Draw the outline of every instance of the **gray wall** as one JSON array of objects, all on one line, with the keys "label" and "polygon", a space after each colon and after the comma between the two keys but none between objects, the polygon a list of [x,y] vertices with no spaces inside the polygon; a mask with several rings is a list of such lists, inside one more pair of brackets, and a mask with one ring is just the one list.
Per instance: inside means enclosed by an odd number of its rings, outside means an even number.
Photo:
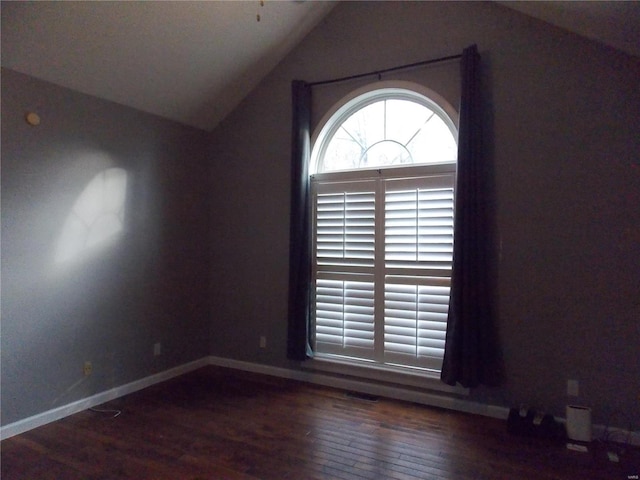
[{"label": "gray wall", "polygon": [[[213,133],[211,138],[212,182],[212,325],[211,354],[287,367],[286,350],[290,132],[290,80],[322,80],[456,53],[476,42],[482,56],[487,114],[486,140],[493,180],[496,274],[496,310],[506,378],[501,388],[475,390],[470,397],[487,403],[510,405],[523,402],[563,416],[568,378],[580,380],[580,402],[594,407],[594,421],[605,423],[613,413],[613,424],[639,427],[640,415],[637,404],[640,393],[640,207],[640,88],[640,62],[634,58],[493,4],[450,2],[342,2],[259,86]],[[315,88],[314,115],[316,122],[342,95],[360,84]],[[436,70],[418,74],[448,90]],[[260,334],[268,335],[267,349],[258,348]]]},{"label": "gray wall", "polygon": [[[208,178],[204,154],[206,133],[2,69],[2,288],[1,375],[3,425],[205,356],[209,349],[208,296]],[[54,262],[55,249],[63,224],[78,195],[100,170],[117,166],[129,172],[124,230],[118,242],[78,261],[60,265]],[[28,111],[37,111],[42,121],[38,127],[29,126],[23,118]],[[93,375],[83,377],[83,361],[93,361]],[[153,343],[162,342],[163,355],[153,357]]]},{"label": "gray wall", "polygon": [[[473,391],[472,400],[507,405],[523,402],[563,415],[567,379],[579,379],[582,393],[577,401],[594,406],[594,421],[605,423],[611,413],[616,426],[638,426],[640,315],[640,164],[640,61],[493,4],[449,2],[344,2],[309,35],[212,134],[202,132],[5,70],[2,74],[2,425],[7,424],[209,354],[287,368],[286,347],[290,157],[290,81],[295,78],[315,81],[456,53],[477,42],[484,67],[488,160],[493,176],[497,318],[506,379],[500,388]],[[62,269],[53,264],[56,240],[75,199],[97,172],[112,165],[126,169],[129,177],[125,230],[117,243]],[[458,93],[455,65],[445,65],[398,76],[428,84],[455,104]],[[314,123],[340,98],[362,83],[314,89]],[[43,119],[38,128],[26,125],[23,114],[35,110]],[[92,360],[95,372],[87,379],[81,374],[84,360]],[[163,342],[163,356],[152,357],[153,343]],[[267,349],[259,349],[259,335],[267,335]]]}]

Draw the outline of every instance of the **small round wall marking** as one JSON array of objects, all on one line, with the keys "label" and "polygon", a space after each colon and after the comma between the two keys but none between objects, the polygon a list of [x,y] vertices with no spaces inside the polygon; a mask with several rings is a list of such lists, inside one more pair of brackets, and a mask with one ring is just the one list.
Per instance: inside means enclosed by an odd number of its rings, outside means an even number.
[{"label": "small round wall marking", "polygon": [[30,113],[27,113],[25,118],[28,124],[32,126],[36,126],[40,124],[41,120],[39,115],[37,113],[33,112],[28,112]]}]

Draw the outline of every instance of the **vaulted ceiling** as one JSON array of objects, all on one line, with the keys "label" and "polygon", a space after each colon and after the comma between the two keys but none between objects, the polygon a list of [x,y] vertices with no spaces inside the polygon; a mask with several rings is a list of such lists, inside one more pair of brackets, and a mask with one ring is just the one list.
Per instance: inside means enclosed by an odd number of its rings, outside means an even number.
[{"label": "vaulted ceiling", "polygon": [[2,66],[67,87],[208,130],[214,128],[306,34],[316,25],[335,4],[324,2],[284,2],[267,0],[262,7],[259,1],[97,2],[2,2]]},{"label": "vaulted ceiling", "polygon": [[[268,1],[141,2],[2,2],[2,66],[16,70],[51,82],[207,130],[214,128],[307,33],[312,29],[336,6],[336,1]],[[587,1],[544,1],[540,2],[497,2],[640,57],[640,2],[630,1],[597,2]]]}]

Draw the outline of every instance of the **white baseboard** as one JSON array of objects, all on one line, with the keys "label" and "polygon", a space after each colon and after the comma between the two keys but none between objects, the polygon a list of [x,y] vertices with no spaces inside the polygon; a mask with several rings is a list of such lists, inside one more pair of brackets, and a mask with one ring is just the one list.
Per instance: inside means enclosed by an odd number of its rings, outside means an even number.
[{"label": "white baseboard", "polygon": [[369,381],[333,376],[313,371],[288,369],[212,356],[208,358],[211,365],[220,366],[291,379],[373,395],[465,412],[501,419],[507,419],[509,408],[483,404],[442,394],[438,392],[422,391],[394,386],[377,384]]},{"label": "white baseboard", "polygon": [[[295,380],[373,395],[438,407],[500,419],[507,419],[509,408],[493,405],[483,404],[428,391],[418,391],[406,388],[380,385],[368,381],[337,377],[316,372],[289,369],[219,357],[209,356],[94,395],[4,426],[0,427],[0,441],[82,411],[184,374],[208,365],[218,366]],[[613,441],[640,446],[640,433],[610,427],[609,432]],[[605,434],[605,426],[595,424],[593,428],[594,436],[599,439]],[[559,421],[566,421],[562,417]]]},{"label": "white baseboard", "polygon": [[[373,395],[406,401],[499,419],[506,420],[509,413],[509,408],[505,407],[480,403],[441,394],[436,392],[420,391],[399,387],[377,384],[363,380],[357,380],[332,376],[317,372],[288,369],[212,356],[209,359],[210,365],[225,367],[296,380]],[[609,438],[616,442],[640,446],[640,433],[617,428],[609,428],[608,433]],[[594,438],[601,438],[605,435],[606,429],[604,425],[596,424],[592,426]],[[567,419],[556,417],[557,420],[564,423]]]},{"label": "white baseboard", "polygon": [[0,427],[0,441],[71,415],[88,409],[159,383],[184,374],[210,364],[210,360],[206,357],[201,359],[185,364],[167,370],[91,396],[35,415],[4,426]]}]

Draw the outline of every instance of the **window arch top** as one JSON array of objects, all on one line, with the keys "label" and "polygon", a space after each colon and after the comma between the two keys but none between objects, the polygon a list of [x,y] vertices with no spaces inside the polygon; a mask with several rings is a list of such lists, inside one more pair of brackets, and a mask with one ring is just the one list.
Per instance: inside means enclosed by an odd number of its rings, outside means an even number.
[{"label": "window arch top", "polygon": [[455,163],[457,158],[457,129],[452,119],[439,104],[430,98],[415,91],[403,88],[381,88],[355,96],[344,104],[328,117],[315,142],[310,167],[311,174],[338,171],[430,164]]}]

